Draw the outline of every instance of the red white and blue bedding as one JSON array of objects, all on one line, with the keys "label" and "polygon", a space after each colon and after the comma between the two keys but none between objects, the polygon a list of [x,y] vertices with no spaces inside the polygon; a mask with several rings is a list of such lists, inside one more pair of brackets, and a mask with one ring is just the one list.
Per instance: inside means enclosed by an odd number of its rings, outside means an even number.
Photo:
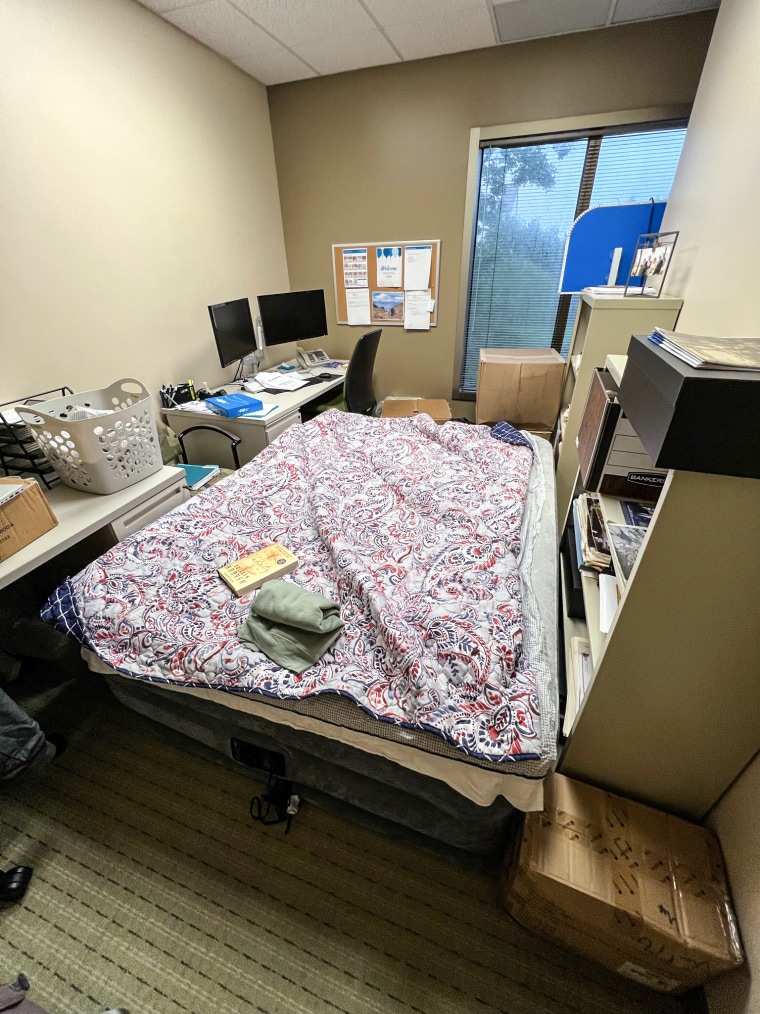
[{"label": "red white and blue bedding", "polygon": [[[113,548],[56,591],[42,615],[76,637],[115,670],[146,681],[294,699],[327,692],[344,695],[381,720],[435,732],[473,756],[491,761],[527,761],[533,775],[542,775],[554,759],[555,725],[554,692],[537,611],[527,576],[533,527],[526,524],[526,499],[534,470],[532,444],[511,428],[498,440],[486,428],[451,422],[439,427],[428,416],[381,420],[332,411],[307,424],[290,428],[249,464]],[[299,556],[299,566],[285,579],[339,602],[345,630],[330,652],[301,675],[292,674],[238,640],[236,633],[256,592],[237,599],[218,576],[218,568],[273,541],[281,542]]]}]

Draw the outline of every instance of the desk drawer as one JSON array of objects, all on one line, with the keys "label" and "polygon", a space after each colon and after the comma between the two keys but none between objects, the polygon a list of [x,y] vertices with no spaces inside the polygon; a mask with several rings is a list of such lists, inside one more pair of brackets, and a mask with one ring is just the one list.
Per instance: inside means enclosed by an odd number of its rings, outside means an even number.
[{"label": "desk drawer", "polygon": [[178,483],[158,492],[154,496],[132,508],[124,514],[112,521],[110,526],[117,541],[121,541],[163,515],[185,501],[189,495],[183,484],[183,476],[178,474]]},{"label": "desk drawer", "polygon": [[277,421],[270,426],[267,426],[267,444],[272,443],[272,441],[289,427],[296,424],[300,424],[301,420],[300,410],[294,412]]}]

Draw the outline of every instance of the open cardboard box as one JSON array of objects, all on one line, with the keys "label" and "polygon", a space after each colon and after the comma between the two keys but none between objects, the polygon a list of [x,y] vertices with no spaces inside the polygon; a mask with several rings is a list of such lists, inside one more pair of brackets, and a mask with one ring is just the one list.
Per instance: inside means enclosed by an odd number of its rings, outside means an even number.
[{"label": "open cardboard box", "polygon": [[437,424],[452,420],[449,403],[442,399],[418,399],[386,398],[383,403],[382,418],[410,417],[422,413],[428,414]]}]

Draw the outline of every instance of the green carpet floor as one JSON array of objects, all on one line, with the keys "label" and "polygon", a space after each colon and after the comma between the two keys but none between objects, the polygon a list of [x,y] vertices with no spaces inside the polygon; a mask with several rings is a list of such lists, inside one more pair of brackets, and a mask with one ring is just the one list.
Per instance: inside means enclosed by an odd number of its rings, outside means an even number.
[{"label": "green carpet floor", "polygon": [[323,809],[305,805],[287,837],[280,826],[266,828],[250,821],[247,805],[259,787],[247,776],[155,739],[155,727],[125,709],[89,680],[69,716],[69,750],[38,775],[5,784],[0,791],[0,865],[30,864],[36,871],[24,901],[0,909],[0,982],[24,971],[32,982],[31,998],[53,1014],[94,1014],[119,1005],[134,1014],[238,1014],[253,1011],[269,1014],[593,1014],[682,1014],[702,1006],[652,993],[550,945],[515,926],[499,908],[496,876],[462,869],[428,853],[344,821]]}]

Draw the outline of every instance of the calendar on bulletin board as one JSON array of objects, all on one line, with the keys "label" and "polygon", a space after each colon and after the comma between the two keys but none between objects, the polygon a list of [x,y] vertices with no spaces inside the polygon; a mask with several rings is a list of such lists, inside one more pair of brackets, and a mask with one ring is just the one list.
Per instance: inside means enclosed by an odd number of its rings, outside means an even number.
[{"label": "calendar on bulletin board", "polygon": [[440,240],[410,242],[332,244],[337,323],[361,326],[375,325],[404,327],[408,330],[426,330],[437,325]]}]

